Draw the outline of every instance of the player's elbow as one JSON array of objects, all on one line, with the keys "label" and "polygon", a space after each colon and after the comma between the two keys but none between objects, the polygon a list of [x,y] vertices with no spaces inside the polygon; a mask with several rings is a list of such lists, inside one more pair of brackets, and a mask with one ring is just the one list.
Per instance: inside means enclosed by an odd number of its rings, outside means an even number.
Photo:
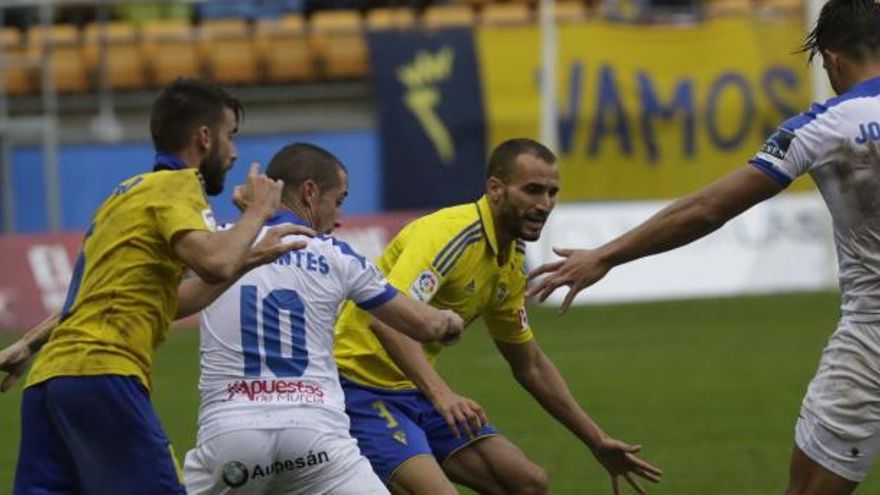
[{"label": "player's elbow", "polygon": [[696,208],[692,209],[691,223],[698,225],[700,231],[712,231],[716,230],[722,226],[729,220],[730,216],[726,211],[721,201],[709,194],[700,196],[696,200]]}]

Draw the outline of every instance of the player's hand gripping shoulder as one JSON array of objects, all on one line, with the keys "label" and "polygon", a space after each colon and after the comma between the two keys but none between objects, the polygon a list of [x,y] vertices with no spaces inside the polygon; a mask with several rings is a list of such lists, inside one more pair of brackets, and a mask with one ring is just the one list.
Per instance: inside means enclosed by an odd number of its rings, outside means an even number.
[{"label": "player's hand gripping shoulder", "polygon": [[592,285],[602,279],[612,267],[601,259],[598,250],[570,249],[553,248],[554,252],[564,259],[542,265],[528,274],[529,278],[534,279],[542,275],[546,275],[532,285],[527,292],[526,298],[538,297],[538,301],[542,302],[557,289],[562,286],[568,286],[569,290],[559,311],[563,312],[567,311],[575,297],[580,291]]},{"label": "player's hand gripping shoulder", "polygon": [[614,495],[620,495],[619,477],[623,477],[639,494],[646,494],[645,490],[633,475],[635,475],[656,483],[661,482],[662,471],[658,468],[634,455],[641,450],[641,445],[631,445],[604,435],[601,440],[591,447],[593,454],[596,458],[608,472],[611,477],[612,488]]},{"label": "player's hand gripping shoulder", "polygon": [[259,164],[253,163],[247,177],[247,181],[242,191],[237,187],[233,199],[246,207],[242,210],[246,213],[252,212],[257,214],[265,220],[272,216],[278,209],[280,205],[281,195],[284,184],[282,180],[274,180],[259,172]]}]

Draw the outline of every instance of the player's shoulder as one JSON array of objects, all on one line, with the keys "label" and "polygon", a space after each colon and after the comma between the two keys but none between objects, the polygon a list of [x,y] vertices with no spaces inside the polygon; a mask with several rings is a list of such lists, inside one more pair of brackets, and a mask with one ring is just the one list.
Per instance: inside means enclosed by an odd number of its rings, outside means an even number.
[{"label": "player's shoulder", "polygon": [[467,203],[444,208],[415,220],[404,229],[412,235],[416,235],[421,239],[435,239],[439,242],[445,240],[447,241],[460,235],[466,235],[470,232],[479,232],[481,228],[481,219],[475,203]]},{"label": "player's shoulder", "polygon": [[307,248],[328,256],[339,259],[348,259],[357,261],[361,266],[366,267],[367,263],[366,257],[359,253],[356,248],[349,243],[333,235],[320,234],[312,238],[308,238],[307,243]]},{"label": "player's shoulder", "polygon": [[192,168],[177,170],[162,170],[143,174],[137,177],[141,177],[147,187],[158,189],[169,195],[188,193],[200,192],[203,186],[203,180],[199,170]]},{"label": "player's shoulder", "polygon": [[805,131],[833,133],[839,129],[841,125],[861,122],[870,116],[876,115],[880,106],[880,78],[875,78],[856,85],[848,91],[821,103],[813,103],[809,109],[786,120],[778,127],[795,135]]}]

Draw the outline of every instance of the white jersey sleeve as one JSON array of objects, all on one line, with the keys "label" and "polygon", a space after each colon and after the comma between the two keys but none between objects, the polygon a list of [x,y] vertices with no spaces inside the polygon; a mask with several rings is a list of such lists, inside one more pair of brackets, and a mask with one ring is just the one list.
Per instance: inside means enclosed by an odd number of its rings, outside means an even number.
[{"label": "white jersey sleeve", "polygon": [[385,277],[380,270],[362,256],[358,254],[346,243],[332,237],[327,237],[343,257],[339,264],[344,268],[339,272],[343,274],[342,283],[345,287],[346,299],[352,300],[362,309],[369,310],[381,306],[397,295],[398,291],[388,283]]}]

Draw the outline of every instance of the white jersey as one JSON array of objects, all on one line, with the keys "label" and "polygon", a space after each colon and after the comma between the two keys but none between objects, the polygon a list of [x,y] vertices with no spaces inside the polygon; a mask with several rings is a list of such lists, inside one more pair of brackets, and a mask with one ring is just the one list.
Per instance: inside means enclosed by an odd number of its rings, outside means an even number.
[{"label": "white jersey", "polygon": [[[256,268],[245,275],[201,313],[200,378],[199,387],[201,396],[198,442],[203,443],[218,434],[239,428],[278,428],[297,426],[347,431],[349,425],[344,410],[344,400],[333,355],[335,321],[340,304],[349,298],[365,309],[372,309],[392,299],[398,293],[376,268],[347,244],[327,235],[309,239],[306,248],[285,254],[273,263]],[[283,223],[305,223],[290,212],[281,212],[271,219],[264,228]]]},{"label": "white jersey", "polygon": [[837,255],[843,317],[851,321],[864,322],[880,322],[880,77],[856,85],[849,91],[822,104],[815,104],[810,110],[787,121],[769,138],[751,163],[775,180],[786,186],[796,177],[809,172],[821,192],[832,217]]}]

